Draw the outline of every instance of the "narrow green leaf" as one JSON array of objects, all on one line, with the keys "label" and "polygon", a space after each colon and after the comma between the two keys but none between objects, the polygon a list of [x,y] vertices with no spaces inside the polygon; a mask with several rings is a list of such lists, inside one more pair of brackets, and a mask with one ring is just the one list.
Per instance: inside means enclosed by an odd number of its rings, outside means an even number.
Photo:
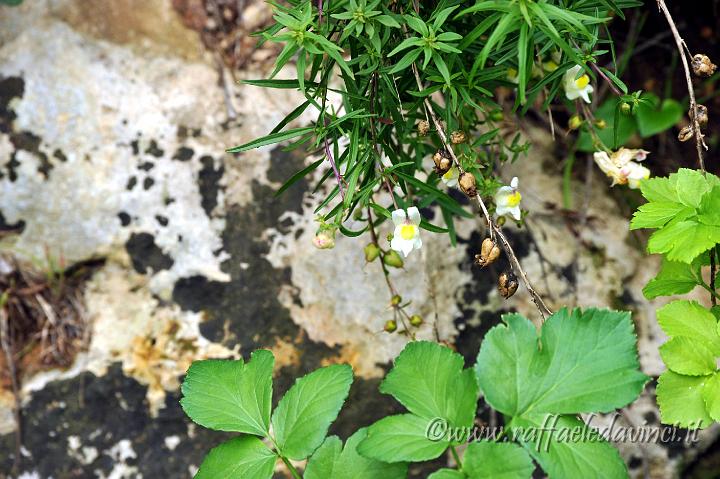
[{"label": "narrow green leaf", "polygon": [[313,131],[314,127],[302,127],[280,132],[274,133],[254,140],[245,144],[225,150],[229,153],[235,153],[242,152],[268,145],[278,143],[304,134]]}]

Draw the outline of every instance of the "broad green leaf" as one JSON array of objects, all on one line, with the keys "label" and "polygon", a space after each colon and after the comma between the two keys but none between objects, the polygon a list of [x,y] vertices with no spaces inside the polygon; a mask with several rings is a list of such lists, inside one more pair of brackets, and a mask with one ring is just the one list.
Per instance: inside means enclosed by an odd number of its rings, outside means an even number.
[{"label": "broad green leaf", "polygon": [[680,103],[673,99],[666,99],[661,102],[657,96],[650,94],[645,94],[641,97],[647,101],[641,102],[636,109],[636,115],[638,127],[641,137],[646,138],[652,136],[669,129],[679,122],[684,117],[684,109]]},{"label": "broad green leaf", "polygon": [[715,372],[705,383],[702,392],[703,399],[705,404],[706,410],[711,418],[716,421],[720,421],[720,373]]},{"label": "broad green leaf", "polygon": [[513,443],[488,442],[482,441],[469,444],[463,457],[463,470],[470,479],[531,479],[535,467],[531,458],[523,448]]},{"label": "broad green leaf", "polygon": [[700,171],[686,168],[680,168],[676,174],[677,176],[676,188],[679,200],[683,203],[694,208],[699,207],[703,195],[710,190],[710,186],[704,175]]},{"label": "broad green leaf", "polygon": [[681,203],[671,202],[650,202],[640,206],[634,214],[630,225],[631,229],[650,228],[661,228],[671,220],[675,219],[680,220],[687,219],[695,214],[695,209]]},{"label": "broad green leaf", "polygon": [[572,416],[534,415],[526,418],[513,418],[511,425],[511,437],[520,442],[529,454],[539,463],[550,479],[590,478],[605,479],[624,479],[628,477],[626,466],[615,447],[601,438],[596,431],[588,427],[580,420]]},{"label": "broad green leaf", "polygon": [[367,428],[361,428],[349,437],[335,466],[334,474],[330,476],[323,476],[323,479],[332,477],[334,479],[374,479],[378,478],[389,479],[405,479],[407,476],[408,467],[406,463],[392,463],[382,462],[361,456],[357,451],[357,447],[367,436]]},{"label": "broad green leaf", "polygon": [[380,386],[380,392],[387,394],[391,394],[409,410],[416,415],[430,419],[438,417],[445,419],[455,426],[470,426],[474,419],[478,394],[478,387],[471,369],[463,371],[464,357],[444,346],[429,341],[415,341],[409,343],[396,359],[394,366]]},{"label": "broad green leaf", "polygon": [[349,365],[332,365],[314,371],[299,379],[295,383],[279,402],[272,416],[272,425],[276,441],[281,454],[291,459],[300,460],[307,458],[322,444],[330,425],[336,418],[348,394],[353,379],[352,370]]},{"label": "broad green leaf", "polygon": [[193,362],[182,385],[183,397],[181,401],[182,408],[193,421],[205,427],[217,430],[240,432],[262,436],[267,435],[270,416],[272,395],[272,374],[274,358],[271,352],[266,350],[258,350],[252,353],[250,361],[245,365],[242,360],[206,360]]},{"label": "broad green leaf", "polygon": [[662,177],[653,177],[640,182],[640,188],[643,195],[648,201],[655,202],[667,202],[676,203],[680,201],[678,197],[676,187],[677,179],[676,175],[672,175],[668,178]]},{"label": "broad green leaf", "polygon": [[663,361],[670,370],[679,374],[694,376],[703,376],[715,372],[716,368],[715,356],[706,341],[681,336],[670,339],[659,348],[661,356]]},{"label": "broad green leaf", "polygon": [[277,456],[257,438],[253,436],[241,436],[227,441],[212,449],[204,459],[194,479],[268,479],[272,477]]},{"label": "broad green leaf", "polygon": [[712,313],[695,301],[681,300],[676,300],[664,306],[657,311],[657,320],[663,331],[670,337],[685,337],[695,341],[707,343],[715,356],[720,356],[720,337],[717,333],[717,320]]},{"label": "broad green leaf", "polygon": [[303,475],[304,479],[323,479],[335,477],[335,468],[342,451],[342,441],[336,436],[331,436],[326,438],[322,445],[316,450],[309,460],[306,467]]},{"label": "broad green leaf", "polygon": [[432,435],[427,431],[432,424],[432,420],[411,414],[402,414],[385,417],[368,427],[366,436],[357,447],[357,451],[363,456],[389,463],[427,461],[438,457],[449,447],[449,442],[445,440],[436,441],[427,438]]},{"label": "broad green leaf", "polygon": [[445,468],[434,472],[428,476],[428,479],[465,479],[467,476],[463,473],[459,471]]},{"label": "broad green leaf", "polygon": [[225,150],[229,153],[236,153],[245,151],[264,146],[281,142],[304,134],[313,131],[314,127],[301,127],[275,133],[259,138],[245,144]]},{"label": "broad green leaf", "polygon": [[494,327],[486,336],[482,344],[475,369],[480,386],[488,403],[503,414],[512,416],[543,413],[570,414],[585,412],[608,412],[626,405],[639,395],[647,378],[639,369],[636,346],[636,339],[629,313],[593,308],[583,311],[576,309],[569,311],[565,307],[547,319],[541,328],[540,349],[535,329],[531,322],[517,314],[503,315],[504,324]]},{"label": "broad green leaf", "polygon": [[649,253],[664,253],[669,260],[690,263],[698,256],[720,242],[720,226],[711,226],[698,223],[692,220],[673,222],[653,233],[649,239],[647,249]]},{"label": "broad green leaf", "polygon": [[708,427],[712,422],[712,418],[708,415],[703,397],[703,386],[710,378],[706,376],[691,376],[681,375],[668,370],[659,377],[656,392],[662,423],[692,429]]},{"label": "broad green leaf", "polygon": [[698,284],[696,277],[696,272],[700,267],[694,263],[690,264],[670,261],[664,258],[663,259],[661,270],[655,278],[649,281],[647,285],[643,288],[643,293],[647,299],[653,299],[659,296],[664,296],[682,294],[692,291]]},{"label": "broad green leaf", "polygon": [[698,219],[700,223],[711,225],[720,225],[720,186],[716,186],[703,196],[698,213]]}]

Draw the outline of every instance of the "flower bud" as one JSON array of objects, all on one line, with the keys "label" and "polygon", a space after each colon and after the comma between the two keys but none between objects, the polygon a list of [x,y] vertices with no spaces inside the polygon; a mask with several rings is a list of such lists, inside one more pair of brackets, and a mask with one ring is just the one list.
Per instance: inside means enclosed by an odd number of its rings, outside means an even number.
[{"label": "flower bud", "polygon": [[498,226],[502,227],[506,222],[506,217],[504,216],[500,216],[495,221]]},{"label": "flower bud", "polygon": [[476,180],[473,174],[468,172],[464,172],[459,176],[458,183],[461,190],[469,197],[473,197],[477,196]]},{"label": "flower bud", "polygon": [[607,127],[607,123],[605,120],[601,119],[596,119],[594,122],[595,127],[601,130],[605,129]]},{"label": "flower bud", "polygon": [[430,126],[429,122],[425,120],[421,120],[418,124],[417,128],[418,130],[418,134],[423,137],[428,135],[426,134],[428,134],[430,130]]},{"label": "flower bud", "polygon": [[462,131],[458,131],[451,132],[451,142],[454,144],[459,144],[464,143],[467,141],[467,137],[465,133]]},{"label": "flower bud", "polygon": [[393,295],[391,299],[391,305],[393,306],[397,306],[402,302],[402,298],[401,296],[396,294],[397,295]]},{"label": "flower bud", "polygon": [[714,74],[717,67],[716,65],[712,63],[708,56],[703,54],[695,54],[692,59],[691,64],[693,71],[697,76],[704,77],[708,77]]},{"label": "flower bud", "polygon": [[518,280],[515,274],[509,270],[505,272],[501,273],[498,279],[498,289],[500,293],[503,298],[507,299],[514,295],[518,287]]},{"label": "flower bud", "polygon": [[321,249],[330,249],[334,248],[335,244],[335,231],[331,229],[321,228],[316,234],[313,240],[313,244],[316,248]]},{"label": "flower bud", "polygon": [[383,257],[383,263],[388,266],[398,268],[402,268],[404,264],[403,260],[397,251],[393,250],[389,250]]},{"label": "flower bud", "polygon": [[364,251],[366,262],[373,262],[380,254],[380,249],[375,243],[371,243],[365,246]]},{"label": "flower bud", "polygon": [[498,122],[503,121],[504,119],[504,114],[502,110],[494,110],[490,115],[491,120]]},{"label": "flower bud", "polygon": [[397,329],[397,324],[395,320],[387,320],[383,328],[385,332],[392,333],[396,331]]},{"label": "flower bud", "polygon": [[419,327],[423,324],[423,320],[421,316],[417,315],[412,315],[410,318],[410,324],[415,327]]},{"label": "flower bud", "polygon": [[443,149],[439,149],[433,156],[433,161],[435,165],[435,172],[440,176],[441,176],[448,172],[452,166],[452,161],[447,151]]},{"label": "flower bud", "polygon": [[575,130],[579,129],[582,125],[583,121],[578,115],[574,115],[570,117],[568,124],[568,128],[571,130]]},{"label": "flower bud", "polygon": [[620,109],[623,114],[627,115],[631,114],[632,110],[632,108],[630,104],[626,102],[622,102],[620,106]]},{"label": "flower bud", "polygon": [[484,267],[494,262],[500,255],[501,251],[494,241],[489,238],[487,238],[483,241],[480,254],[475,254],[475,261],[479,266]]},{"label": "flower bud", "polygon": [[678,135],[678,140],[681,142],[685,142],[689,140],[694,136],[694,132],[692,127],[691,125],[687,125],[681,129]]}]

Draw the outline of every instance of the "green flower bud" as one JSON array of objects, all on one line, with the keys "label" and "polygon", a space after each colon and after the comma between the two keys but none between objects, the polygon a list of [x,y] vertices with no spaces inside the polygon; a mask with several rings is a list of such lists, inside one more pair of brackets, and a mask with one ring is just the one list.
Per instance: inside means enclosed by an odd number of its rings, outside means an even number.
[{"label": "green flower bud", "polygon": [[380,254],[380,249],[375,243],[371,243],[364,247],[365,258],[368,263],[374,261]]},{"label": "green flower bud", "polygon": [[392,306],[396,306],[400,304],[402,301],[402,299],[400,295],[393,295],[391,299],[391,304]]},{"label": "green flower bud", "polygon": [[410,324],[415,327],[418,327],[423,324],[423,320],[421,316],[417,315],[412,315],[410,318]]},{"label": "green flower bud", "polygon": [[397,324],[395,320],[387,320],[384,326],[384,331],[390,333],[394,333],[397,329]]},{"label": "green flower bud", "polygon": [[631,114],[632,110],[632,108],[630,104],[626,102],[622,102],[620,108],[622,113],[626,115],[627,115]]},{"label": "green flower bud", "polygon": [[583,124],[583,120],[577,115],[573,115],[569,120],[568,124],[568,128],[571,130],[575,130],[579,129],[582,125]]}]

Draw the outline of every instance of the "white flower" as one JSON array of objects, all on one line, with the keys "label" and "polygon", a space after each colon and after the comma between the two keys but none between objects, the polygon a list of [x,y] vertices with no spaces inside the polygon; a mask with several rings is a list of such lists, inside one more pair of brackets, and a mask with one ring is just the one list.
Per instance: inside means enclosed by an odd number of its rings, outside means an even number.
[{"label": "white flower", "polygon": [[494,197],[496,205],[496,214],[499,216],[504,216],[509,215],[517,221],[521,220],[521,213],[519,205],[522,197],[519,191],[517,190],[519,182],[517,177],[513,177],[510,186],[503,186],[498,189]]},{"label": "white flower", "polygon": [[649,152],[641,149],[632,149],[622,148],[611,155],[604,151],[594,153],[594,160],[605,174],[613,180],[611,186],[618,184],[626,184],[632,189],[638,189],[641,180],[648,179],[650,175],[650,170],[637,162],[643,161]]},{"label": "white flower", "polygon": [[442,179],[443,183],[449,187],[453,187],[457,186],[458,182],[459,175],[459,171],[456,166],[452,166],[446,173],[442,175],[441,179]]},{"label": "white flower", "polygon": [[593,88],[590,84],[590,79],[588,75],[584,74],[578,78],[577,77],[582,68],[581,66],[576,65],[565,72],[564,79],[564,86],[566,97],[570,100],[574,100],[581,97],[587,104],[591,102],[589,94],[593,92]]},{"label": "white flower", "polygon": [[403,253],[406,258],[413,249],[421,249],[422,243],[419,234],[419,226],[421,219],[419,211],[417,207],[411,207],[406,210],[398,209],[392,212],[392,219],[395,227],[391,244],[392,249]]}]

